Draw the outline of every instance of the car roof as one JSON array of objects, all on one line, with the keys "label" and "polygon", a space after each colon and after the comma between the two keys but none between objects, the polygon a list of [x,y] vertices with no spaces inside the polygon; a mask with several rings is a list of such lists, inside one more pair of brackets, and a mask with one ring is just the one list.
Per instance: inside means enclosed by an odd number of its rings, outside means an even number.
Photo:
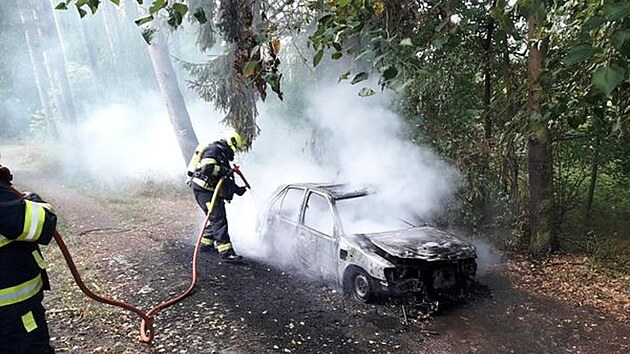
[{"label": "car roof", "polygon": [[364,196],[368,194],[368,188],[354,188],[347,184],[341,183],[291,183],[293,184],[288,184],[284,187],[289,189],[289,187],[306,189],[313,190],[326,194],[332,197],[333,199],[338,200]]}]

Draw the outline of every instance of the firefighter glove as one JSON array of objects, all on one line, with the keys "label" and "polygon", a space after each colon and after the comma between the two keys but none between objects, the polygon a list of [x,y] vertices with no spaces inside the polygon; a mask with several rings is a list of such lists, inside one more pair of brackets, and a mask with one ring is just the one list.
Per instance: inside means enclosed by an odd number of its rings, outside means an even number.
[{"label": "firefighter glove", "polygon": [[238,196],[242,196],[246,191],[248,189],[244,186],[241,186],[236,188],[235,192]]},{"label": "firefighter glove", "polygon": [[24,199],[34,202],[41,203],[46,203],[38,194],[30,192],[25,192],[24,195]]}]

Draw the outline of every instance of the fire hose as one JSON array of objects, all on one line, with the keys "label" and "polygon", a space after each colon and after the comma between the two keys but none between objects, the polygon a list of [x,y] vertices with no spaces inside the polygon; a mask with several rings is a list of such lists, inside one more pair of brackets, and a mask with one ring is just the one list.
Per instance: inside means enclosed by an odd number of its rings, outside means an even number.
[{"label": "fire hose", "polygon": [[[215,188],[207,214],[203,224],[204,225],[197,239],[193,255],[192,268],[192,276],[190,285],[185,291],[178,296],[174,298],[161,303],[147,311],[146,318],[141,316],[142,320],[140,329],[141,335],[141,341],[149,343],[152,335],[150,317],[159,310],[166,308],[182,300],[190,295],[196,284],[197,278],[197,262],[201,240],[204,231],[207,226],[211,213],[216,203],[217,198],[226,177],[220,179]],[[239,166],[234,165],[232,172],[238,174],[241,179],[247,188],[251,190],[251,187],[240,170]]]},{"label": "fire hose", "polygon": [[[208,224],[211,213],[216,203],[217,198],[224,182],[225,177],[220,179],[215,188],[208,211],[204,221],[203,226],[197,238],[193,255],[191,283],[186,290],[176,297],[163,302],[145,312],[138,308],[130,304],[124,302],[99,295],[91,291],[86,285],[81,276],[67,247],[60,234],[55,230],[53,237],[58,245],[72,275],[77,285],[86,296],[96,301],[125,309],[136,314],[141,318],[140,333],[140,341],[150,344],[154,336],[152,316],[158,311],[168,307],[184,299],[190,295],[196,284],[197,280],[197,263],[201,239]],[[234,166],[232,170],[234,173],[238,174],[247,188],[251,190],[251,187],[240,170],[238,166]],[[10,186],[9,188],[17,195],[23,198],[24,194]]]}]

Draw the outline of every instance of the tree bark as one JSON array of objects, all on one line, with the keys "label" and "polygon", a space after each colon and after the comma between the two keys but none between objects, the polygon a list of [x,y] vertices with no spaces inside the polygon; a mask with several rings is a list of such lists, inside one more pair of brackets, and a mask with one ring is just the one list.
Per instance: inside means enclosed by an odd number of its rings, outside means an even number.
[{"label": "tree bark", "polygon": [[[484,143],[482,147],[482,159],[480,163],[480,175],[478,176],[481,182],[478,186],[479,194],[478,200],[475,204],[480,216],[479,224],[482,228],[488,223],[489,217],[489,188],[484,181],[488,180],[490,167],[490,153],[492,145],[491,139],[493,134],[493,122],[491,110],[492,92],[492,72],[491,68],[492,58],[492,46],[495,23],[490,12],[487,17],[486,30],[486,36],[484,39],[485,59],[484,72],[484,93],[483,97],[484,121]],[[496,6],[496,0],[491,9]]]},{"label": "tree bark", "polygon": [[[487,142],[489,141],[493,134],[493,122],[490,109],[492,94],[492,79],[491,75],[493,50],[492,46],[495,24],[494,19],[490,12],[487,17],[486,32],[486,37],[484,43],[485,55],[484,78],[484,109],[485,113],[484,130],[485,137]],[[496,0],[492,4],[491,10],[496,7]]]},{"label": "tree bark", "polygon": [[[503,188],[505,193],[510,196],[512,207],[516,215],[520,215],[522,210],[519,181],[520,169],[520,157],[517,152],[515,138],[514,134],[510,134],[509,138],[504,140],[505,145],[503,149],[502,165],[503,167]],[[502,66],[502,73],[508,99],[508,107],[503,111],[505,112],[501,119],[502,120],[496,124],[501,125],[511,121],[522,107],[516,97],[517,87],[514,76],[508,37],[506,31],[499,31],[500,35]]]},{"label": "tree bark", "polygon": [[27,47],[32,65],[38,93],[45,118],[47,128],[54,138],[58,138],[58,133],[53,114],[49,97],[50,88],[46,70],[44,63],[43,50],[36,32],[33,27],[34,26],[32,13],[32,9],[25,9],[22,4],[18,1],[18,9]]},{"label": "tree bark", "polygon": [[[60,21],[58,15],[57,11],[51,11],[52,18],[55,26],[55,29],[59,39],[59,49],[62,56],[67,61],[68,55],[65,44],[66,43],[66,39],[64,35],[62,26]],[[57,5],[53,2],[56,0],[49,0],[48,5],[50,8],[54,8]]]},{"label": "tree bark", "polygon": [[554,210],[552,172],[553,168],[552,159],[552,150],[547,122],[542,118],[541,107],[543,89],[539,80],[545,55],[545,49],[538,35],[540,28],[544,26],[544,19],[539,18],[541,12],[535,12],[528,17],[528,41],[529,45],[527,77],[529,86],[528,99],[528,108],[531,128],[528,139],[528,164],[530,199],[529,215],[530,245],[530,255],[534,258],[543,258],[551,252],[555,243],[555,230],[553,226],[554,220],[553,214]]},{"label": "tree bark", "polygon": [[38,33],[42,43],[46,43],[45,54],[49,68],[49,75],[52,75],[53,82],[57,83],[59,92],[59,107],[65,123],[71,125],[75,125],[77,121],[76,111],[73,97],[68,78],[66,67],[66,60],[63,54],[61,41],[56,27],[54,23],[53,10],[49,3],[37,0],[31,2],[31,6],[36,12],[38,27]]},{"label": "tree bark", "polygon": [[585,217],[586,223],[586,227],[590,228],[592,216],[592,207],[597,180],[598,174],[599,163],[600,143],[600,139],[597,137],[591,170],[586,206],[586,213]]},{"label": "tree bark", "polygon": [[111,84],[115,87],[120,87],[121,85],[119,71],[121,64],[117,46],[118,41],[117,38],[117,29],[108,4],[104,4],[101,14],[105,31],[105,35],[107,40],[108,50],[111,62],[110,70],[115,75],[110,75]]},{"label": "tree bark", "polygon": [[171,62],[168,50],[161,35],[157,35],[153,40],[148,49],[161,92],[165,100],[170,120],[176,135],[185,165],[193,154],[198,143],[198,140],[194,131],[186,105],[177,82],[177,77]]},{"label": "tree bark", "polygon": [[84,43],[87,56],[88,64],[92,73],[94,77],[95,82],[100,92],[105,92],[105,85],[106,81],[103,76],[98,60],[98,51],[94,44],[95,40],[90,28],[86,24],[87,19],[83,18],[78,25],[81,35],[81,37]]}]

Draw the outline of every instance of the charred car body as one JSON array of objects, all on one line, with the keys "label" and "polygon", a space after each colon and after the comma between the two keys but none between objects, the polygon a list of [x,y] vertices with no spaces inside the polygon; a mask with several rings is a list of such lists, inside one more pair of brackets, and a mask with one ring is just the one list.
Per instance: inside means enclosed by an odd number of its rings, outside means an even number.
[{"label": "charred car body", "polygon": [[[348,186],[340,184],[317,184],[303,183],[283,185],[274,193],[266,210],[259,222],[259,230],[268,245],[272,246],[275,258],[283,258],[297,263],[309,271],[341,285],[343,289],[358,301],[368,302],[383,294],[412,294],[425,297],[434,297],[465,290],[473,281],[476,271],[476,256],[475,247],[451,234],[426,225],[417,226],[400,219],[405,224],[393,231],[380,220],[376,222],[362,216],[366,210],[375,210],[364,202],[371,194],[367,189],[350,190]],[[384,227],[389,231],[373,232]],[[354,231],[355,228],[369,231]]]}]

